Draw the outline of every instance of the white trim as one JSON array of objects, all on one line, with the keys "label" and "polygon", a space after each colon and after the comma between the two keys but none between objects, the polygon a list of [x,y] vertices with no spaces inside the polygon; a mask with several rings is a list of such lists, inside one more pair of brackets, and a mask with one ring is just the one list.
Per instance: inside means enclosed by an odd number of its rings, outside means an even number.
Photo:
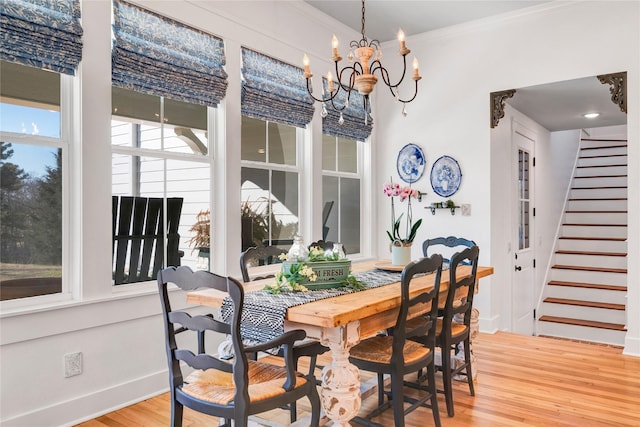
[{"label": "white trim", "polygon": [[499,326],[501,322],[500,315],[496,315],[492,317],[487,317],[479,316],[479,331],[483,333],[487,333],[494,334],[500,330]]},{"label": "white trim", "polygon": [[[48,425],[73,426],[79,423],[90,420],[105,414],[156,396],[168,391],[167,381],[169,372],[165,370],[96,391],[92,393],[44,407],[3,420],[2,427],[43,426]],[[69,423],[69,413],[79,417]],[[92,408],[106,408],[96,412]]]},{"label": "white trim", "polygon": [[[49,147],[55,147],[59,148],[63,147],[64,139],[62,136],[59,138],[42,136],[23,133],[0,131],[0,139],[3,141]],[[63,125],[61,122],[61,135],[63,130],[62,129]],[[64,120],[61,112],[61,121]]]},{"label": "white trim", "polygon": [[625,355],[636,356],[640,356],[640,338],[631,337],[629,333],[627,333],[625,339],[625,343],[623,353]]}]

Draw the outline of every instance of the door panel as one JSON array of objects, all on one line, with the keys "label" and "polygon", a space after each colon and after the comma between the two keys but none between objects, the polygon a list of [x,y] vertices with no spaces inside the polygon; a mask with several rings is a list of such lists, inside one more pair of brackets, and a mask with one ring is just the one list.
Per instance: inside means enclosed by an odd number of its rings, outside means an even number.
[{"label": "door panel", "polygon": [[536,134],[514,123],[512,134],[512,193],[514,198],[512,239],[514,251],[512,274],[512,332],[521,334],[534,335],[534,324],[533,311],[535,306],[534,285],[534,270],[533,266],[535,253],[534,224],[533,208],[534,204],[534,170],[533,165],[535,140]]}]

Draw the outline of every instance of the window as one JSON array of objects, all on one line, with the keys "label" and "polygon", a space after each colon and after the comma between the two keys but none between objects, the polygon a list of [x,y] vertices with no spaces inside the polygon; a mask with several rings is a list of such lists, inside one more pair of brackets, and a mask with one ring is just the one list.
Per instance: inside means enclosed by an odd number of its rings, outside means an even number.
[{"label": "window", "polygon": [[291,245],[293,237],[298,230],[299,222],[299,195],[298,128],[291,126],[242,116],[241,157],[242,161],[241,180],[242,249],[257,245],[276,245],[286,247]]},{"label": "window", "polygon": [[67,164],[68,141],[63,133],[61,124],[67,113],[61,106],[61,84],[62,78],[60,74],[16,64],[0,61],[1,91],[0,114],[1,149],[0,164],[0,299],[5,300],[59,293],[63,291],[63,266],[66,258],[64,248],[65,210],[66,189],[63,180]]},{"label": "window", "polygon": [[361,183],[361,170],[359,148],[361,143],[355,140],[332,136],[324,134],[323,139],[323,240],[342,242],[347,254],[360,253]]},{"label": "window", "polygon": [[[133,248],[135,239],[150,238],[155,232],[163,235],[153,247],[153,254],[149,257],[162,259],[162,268],[171,260],[171,264],[188,265],[194,268],[208,268],[208,260],[210,255],[208,225],[202,224],[202,218],[209,218],[210,204],[211,159],[207,135],[214,134],[208,127],[208,107],[135,92],[113,87],[112,92],[112,196],[129,196],[162,199],[161,216],[167,219],[167,225],[160,222],[148,228],[148,221],[157,221],[152,215],[151,201],[144,199],[148,204],[144,221],[144,233],[134,230],[135,219],[121,217],[130,214],[122,210],[113,213],[117,216],[118,224],[132,223],[128,229],[130,236],[119,239],[131,239]],[[127,249],[124,276],[117,276],[118,256],[114,256],[114,285],[154,279],[158,268],[152,268],[149,274],[136,278],[129,263],[133,253],[131,247]],[[177,253],[172,253],[171,244],[172,235],[170,222],[177,220]],[[178,206],[172,209],[172,200],[179,200]],[[167,248],[167,253],[162,253],[162,248]]]}]

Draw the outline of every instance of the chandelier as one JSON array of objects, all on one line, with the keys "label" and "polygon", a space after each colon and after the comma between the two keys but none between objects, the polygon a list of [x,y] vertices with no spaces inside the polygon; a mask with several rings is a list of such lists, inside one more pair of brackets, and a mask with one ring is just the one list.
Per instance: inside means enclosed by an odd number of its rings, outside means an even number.
[{"label": "chandelier", "polygon": [[[401,28],[398,32],[398,38],[400,46],[399,53],[403,58],[403,68],[402,75],[397,83],[392,83],[388,71],[381,63],[382,53],[379,40],[373,40],[369,41],[365,34],[365,1],[362,0],[361,39],[358,41],[354,40],[350,42],[350,49],[347,58],[350,64],[339,70],[339,63],[342,59],[338,50],[338,40],[334,34],[332,41],[332,55],[331,59],[335,64],[335,71],[337,78],[337,82],[333,80],[333,75],[330,70],[326,75],[328,95],[325,91],[323,83],[322,97],[318,98],[313,95],[311,79],[313,75],[310,70],[309,59],[307,55],[303,56],[304,72],[308,93],[316,101],[322,103],[322,118],[327,116],[327,103],[332,108],[340,113],[339,124],[344,122],[342,111],[348,107],[352,91],[357,90],[363,97],[363,108],[365,112],[365,125],[367,122],[371,109],[369,97],[379,79],[374,73],[378,73],[396,101],[403,104],[402,115],[407,116],[406,105],[417,97],[418,82],[421,78],[418,69],[418,62],[416,58],[413,59],[413,74],[412,78],[415,82],[415,90],[412,98],[402,99],[399,95],[399,87],[405,77],[407,66],[406,57],[410,52],[405,43],[405,36]],[[333,101],[341,91],[346,93],[346,99],[342,105]]]}]

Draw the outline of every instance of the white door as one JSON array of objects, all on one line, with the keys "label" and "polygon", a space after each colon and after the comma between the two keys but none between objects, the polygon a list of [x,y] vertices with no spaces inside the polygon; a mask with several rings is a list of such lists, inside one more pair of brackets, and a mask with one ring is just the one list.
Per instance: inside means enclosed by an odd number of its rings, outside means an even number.
[{"label": "white door", "polygon": [[535,242],[534,235],[534,150],[536,135],[531,131],[514,122],[512,130],[512,193],[514,199],[512,214],[513,222],[512,239],[513,255],[512,278],[511,282],[512,286],[512,332],[521,334],[534,335],[534,268]]}]

